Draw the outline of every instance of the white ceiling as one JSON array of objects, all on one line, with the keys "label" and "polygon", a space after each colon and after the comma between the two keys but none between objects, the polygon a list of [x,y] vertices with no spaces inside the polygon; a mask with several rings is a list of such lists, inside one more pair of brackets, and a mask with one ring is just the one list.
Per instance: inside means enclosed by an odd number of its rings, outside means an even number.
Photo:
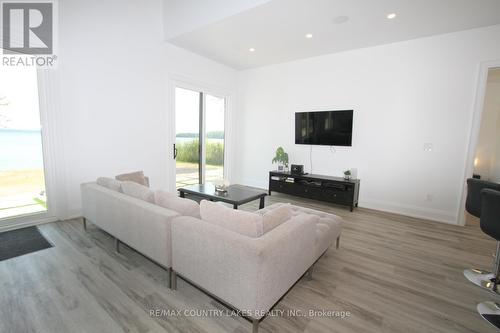
[{"label": "white ceiling", "polygon": [[[247,3],[251,0],[242,0],[248,4],[239,7],[242,11],[233,10],[234,15],[226,11],[224,15],[214,15],[217,11],[217,7],[211,7],[210,14],[218,19],[213,20],[205,19],[208,23],[178,35],[170,34],[168,41],[174,44],[237,69],[245,69],[331,53],[457,31],[486,26],[500,24],[500,0],[289,0],[253,1],[253,7]],[[341,25],[334,22],[339,16],[346,16],[350,19]],[[201,13],[207,14],[206,10],[198,12],[193,5],[190,10],[195,16]],[[393,12],[398,15],[394,20],[387,20],[386,15]],[[304,38],[306,33],[312,33],[314,38],[308,39]],[[167,0],[165,12],[169,12],[168,2],[177,0]],[[249,52],[249,48],[255,48],[255,52]],[[205,8],[208,1],[203,0]],[[216,5],[220,0],[211,2]]]}]

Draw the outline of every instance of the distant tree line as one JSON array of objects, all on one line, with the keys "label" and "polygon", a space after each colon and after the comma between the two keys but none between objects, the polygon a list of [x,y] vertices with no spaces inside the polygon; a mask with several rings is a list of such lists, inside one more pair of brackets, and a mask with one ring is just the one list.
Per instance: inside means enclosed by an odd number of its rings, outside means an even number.
[{"label": "distant tree line", "polygon": [[[224,139],[224,131],[211,131],[207,132],[207,138],[210,139]],[[177,132],[176,137],[185,138],[197,138],[199,137],[199,133],[178,133]]]}]

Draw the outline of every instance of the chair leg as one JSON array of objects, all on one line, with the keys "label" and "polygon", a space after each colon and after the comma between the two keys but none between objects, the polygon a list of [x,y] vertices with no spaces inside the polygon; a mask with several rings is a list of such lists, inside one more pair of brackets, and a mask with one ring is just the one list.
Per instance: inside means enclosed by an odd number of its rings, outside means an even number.
[{"label": "chair leg", "polygon": [[252,333],[258,333],[259,324],[259,320],[257,319],[252,319]]},{"label": "chair leg", "polygon": [[116,253],[120,253],[120,240],[117,238],[115,238],[115,249]]},{"label": "chair leg", "polygon": [[336,249],[339,249],[340,245],[340,235],[339,235],[336,240]]},{"label": "chair leg", "polygon": [[488,301],[487,302],[483,302],[478,304],[477,306],[477,310],[481,317],[487,321],[492,325],[498,329],[500,329],[500,304],[496,302]]},{"label": "chair leg", "polygon": [[84,231],[87,231],[87,221],[85,217],[81,218],[83,219],[83,227]]},{"label": "chair leg", "polygon": [[498,287],[500,283],[500,242],[497,242],[497,245],[494,262],[493,272],[490,272],[478,269],[466,269],[463,273],[466,278],[471,282],[476,285],[482,288],[490,291],[496,294],[500,294],[500,291]]},{"label": "chair leg", "polygon": [[176,274],[175,270],[171,269],[170,272],[170,289],[175,290],[177,290],[177,272]]}]

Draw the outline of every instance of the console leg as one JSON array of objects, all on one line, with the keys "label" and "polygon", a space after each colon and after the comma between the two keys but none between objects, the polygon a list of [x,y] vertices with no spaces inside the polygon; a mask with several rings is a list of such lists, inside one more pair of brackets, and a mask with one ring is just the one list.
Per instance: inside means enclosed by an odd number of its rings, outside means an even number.
[{"label": "console leg", "polygon": [[352,204],[350,207],[350,212],[354,212],[353,211],[354,206]]},{"label": "console leg", "polygon": [[185,195],[184,191],[180,191],[180,197],[183,198],[185,197]]},{"label": "console leg", "polygon": [[260,198],[259,209],[263,209],[265,205],[265,197],[263,196]]},{"label": "console leg", "polygon": [[252,319],[252,333],[258,333],[259,321],[258,319]]},{"label": "console leg", "polygon": [[116,253],[120,253],[120,240],[117,238],[115,238],[115,249]]},{"label": "console leg", "polygon": [[233,209],[237,210],[238,209],[238,205],[237,204],[233,204]]},{"label": "console leg", "polygon": [[85,217],[81,218],[83,219],[83,227],[84,231],[87,231],[87,222]]},{"label": "console leg", "polygon": [[338,236],[336,240],[336,249],[339,249],[340,245],[340,236]]}]

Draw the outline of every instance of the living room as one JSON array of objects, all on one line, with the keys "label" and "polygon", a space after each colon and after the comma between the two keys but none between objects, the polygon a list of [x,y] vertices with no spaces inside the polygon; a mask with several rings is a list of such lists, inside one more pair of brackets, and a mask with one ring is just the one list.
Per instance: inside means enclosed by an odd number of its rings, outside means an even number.
[{"label": "living room", "polygon": [[[35,174],[32,165],[15,179],[37,178],[26,197],[38,205],[20,203],[13,216],[0,215],[0,235],[4,235],[1,261],[0,332],[196,331],[327,332],[383,331],[494,332],[500,310],[478,307],[496,301],[496,284],[490,273],[496,240],[486,226],[487,218],[471,206],[474,199],[466,180],[499,183],[476,166],[485,126],[482,117],[489,72],[500,67],[500,6],[497,0],[427,1],[356,1],[244,0],[182,1],[178,0],[124,1],[53,1],[55,68],[40,68],[25,75],[36,78],[39,105],[40,167]],[[213,230],[150,206],[148,212],[160,229],[143,227],[148,220],[130,208],[138,202],[102,191],[94,181],[121,175],[145,185],[168,202],[184,198],[182,209],[209,209],[216,225],[234,212],[269,214],[270,208],[290,204],[294,218],[309,216],[330,221],[328,231],[312,229],[288,238],[289,247],[263,243],[262,251],[275,259],[269,266],[252,266],[254,257],[237,246],[239,237],[222,230],[227,239],[199,248]],[[298,143],[297,114],[331,112],[332,117],[345,110],[352,111],[349,143]],[[277,179],[327,183],[331,191],[352,191],[352,204],[270,190],[270,171],[289,170]],[[20,256],[8,247],[7,234],[35,226],[47,248]],[[0,127],[7,129],[17,120],[14,111],[4,113],[13,120],[1,122],[4,110],[18,106],[14,85],[0,78]],[[196,311],[243,310],[236,299],[250,299],[255,292],[256,302],[269,311],[261,316]],[[15,200],[7,199],[12,177],[0,158],[0,213],[6,213]],[[222,144],[223,153],[213,163],[208,153],[210,140]],[[195,142],[194,157],[180,157],[181,142]],[[192,104],[179,105],[179,88],[193,93]],[[272,163],[280,146],[287,155],[287,163]],[[318,232],[321,245],[307,246],[309,232]],[[229,186],[242,186],[237,198],[223,193]],[[143,248],[134,237],[161,239]],[[216,103],[223,111],[216,122],[209,114]],[[223,244],[240,258],[221,254]],[[199,185],[220,186],[219,194],[211,188],[201,191]],[[282,235],[261,235],[287,240],[284,222]],[[221,266],[211,265],[205,268],[202,261],[216,260]],[[108,208],[120,201],[122,212]],[[256,267],[271,275],[250,273]],[[494,287],[478,287],[484,279]],[[167,248],[157,258],[157,246]],[[467,268],[486,270],[474,275]],[[179,126],[180,118],[190,126]],[[227,279],[227,288],[218,286]]]}]

